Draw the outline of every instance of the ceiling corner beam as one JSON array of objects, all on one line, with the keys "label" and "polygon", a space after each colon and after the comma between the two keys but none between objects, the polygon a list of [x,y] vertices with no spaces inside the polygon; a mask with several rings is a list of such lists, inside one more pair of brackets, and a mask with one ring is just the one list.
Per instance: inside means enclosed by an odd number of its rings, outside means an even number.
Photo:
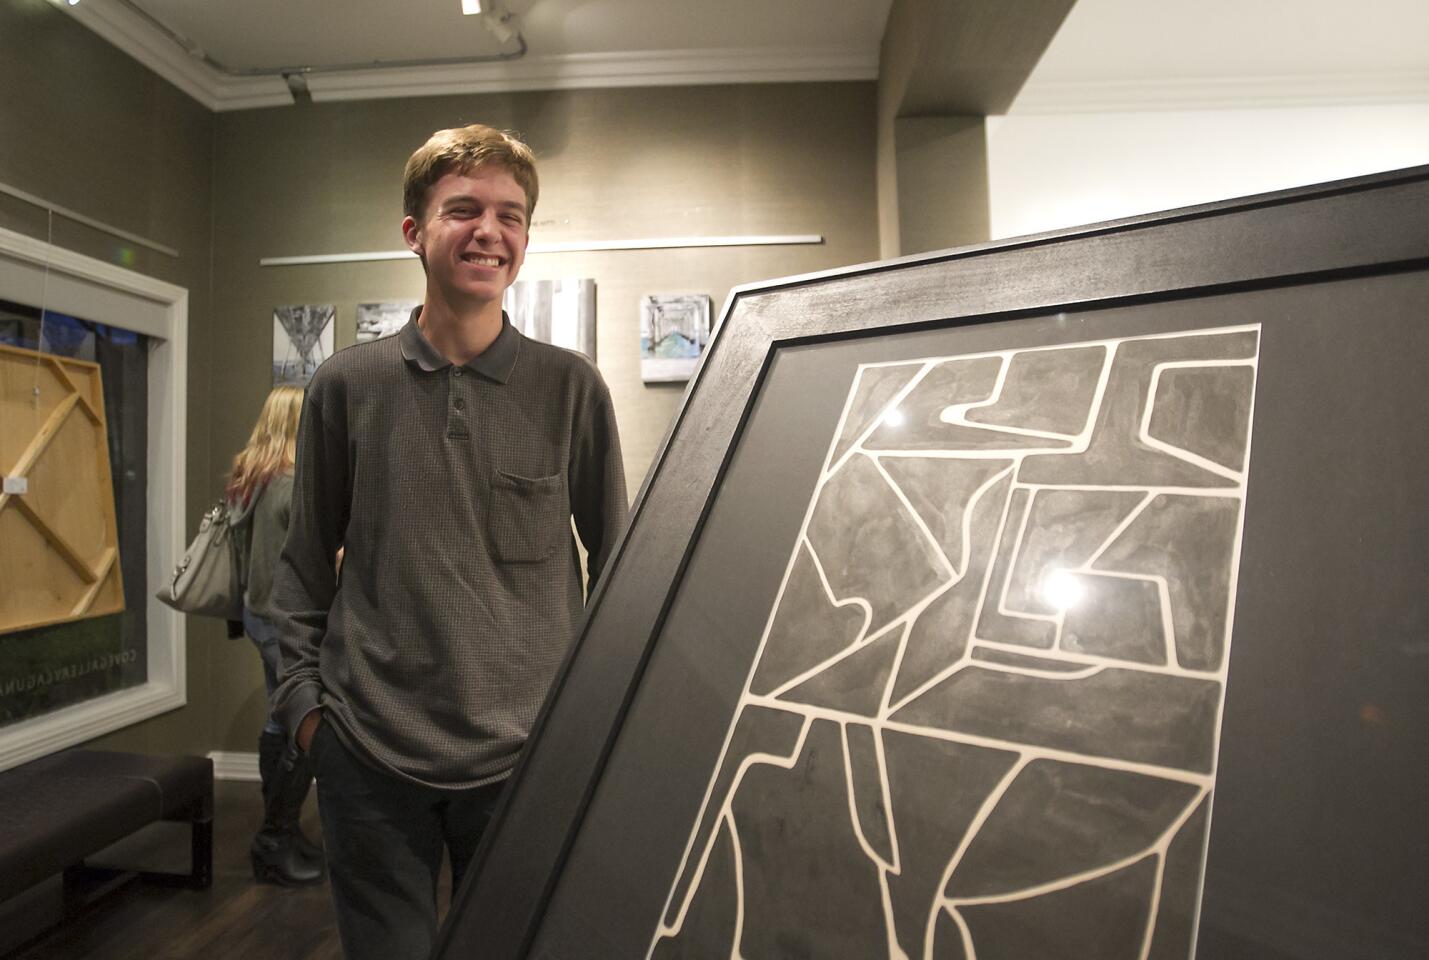
[{"label": "ceiling corner beam", "polygon": [[946,115],[996,115],[1006,113],[1073,6],[1072,0],[894,0],[882,40],[881,100],[895,117]]}]

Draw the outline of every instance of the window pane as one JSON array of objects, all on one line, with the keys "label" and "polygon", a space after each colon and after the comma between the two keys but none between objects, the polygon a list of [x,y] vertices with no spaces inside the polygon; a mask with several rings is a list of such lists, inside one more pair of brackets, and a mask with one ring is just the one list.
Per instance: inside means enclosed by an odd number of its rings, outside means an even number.
[{"label": "window pane", "polygon": [[0,300],[0,343],[97,363],[101,368],[125,604],[124,612],[0,635],[0,727],[146,682],[147,676],[146,582],[148,371],[149,337],[91,320],[47,312],[22,304]]}]

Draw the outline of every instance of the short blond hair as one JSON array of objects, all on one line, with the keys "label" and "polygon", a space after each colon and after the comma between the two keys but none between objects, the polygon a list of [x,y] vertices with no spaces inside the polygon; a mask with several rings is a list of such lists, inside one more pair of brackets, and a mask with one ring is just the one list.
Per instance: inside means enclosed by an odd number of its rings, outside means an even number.
[{"label": "short blond hair", "polygon": [[507,171],[525,192],[528,226],[538,198],[539,186],[533,150],[513,133],[478,124],[436,131],[409,159],[404,170],[403,194],[404,214],[419,221],[423,218],[428,194],[432,186],[444,176],[453,172],[464,173],[482,166],[497,166]]}]

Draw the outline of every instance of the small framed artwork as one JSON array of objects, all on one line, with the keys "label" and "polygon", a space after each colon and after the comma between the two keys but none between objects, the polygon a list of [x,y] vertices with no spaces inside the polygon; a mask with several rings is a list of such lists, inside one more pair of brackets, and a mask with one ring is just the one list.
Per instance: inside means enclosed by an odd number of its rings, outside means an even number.
[{"label": "small framed artwork", "polygon": [[587,278],[560,278],[562,279],[518,281],[508,288],[503,300],[503,306],[515,328],[528,337],[585,354],[593,363],[596,358],[595,319],[595,280]]},{"label": "small framed artwork", "polygon": [[335,305],[331,304],[280,305],[273,310],[273,381],[275,386],[288,385],[306,386],[320,364],[333,353]]},{"label": "small framed artwork", "polygon": [[644,382],[681,382],[690,379],[709,338],[711,305],[710,296],[703,294],[651,294],[641,298],[641,375]]},{"label": "small framed artwork", "polygon": [[362,303],[357,304],[356,323],[356,342],[362,342],[377,339],[395,334],[406,324],[412,312],[421,302],[416,300],[390,301]]}]

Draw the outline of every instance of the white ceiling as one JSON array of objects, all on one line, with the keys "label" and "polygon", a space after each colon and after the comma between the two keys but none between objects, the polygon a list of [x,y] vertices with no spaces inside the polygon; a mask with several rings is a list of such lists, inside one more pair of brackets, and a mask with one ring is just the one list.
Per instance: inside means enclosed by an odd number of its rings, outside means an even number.
[{"label": "white ceiling", "polygon": [[[478,16],[463,16],[460,0],[82,0],[74,6],[51,0],[215,110],[289,103],[286,83],[281,78],[225,75],[192,55],[196,50],[235,72],[312,67],[305,79],[314,101],[520,89],[875,78],[882,35],[890,0],[500,0],[528,49],[519,59],[487,63],[442,63],[430,66],[333,71],[323,69],[338,65],[480,58],[520,51],[518,38],[502,43]],[[189,51],[154,26],[156,21],[183,38]]]},{"label": "white ceiling", "polygon": [[[214,110],[290,103],[287,84],[279,77],[225,76],[153,26],[157,20],[213,60],[240,71],[314,68],[305,78],[314,100],[573,87],[875,78],[888,0],[502,0],[528,49],[518,60],[327,72],[333,65],[481,58],[520,50],[516,38],[504,43],[476,17],[461,16],[459,0],[82,0],[75,6],[51,0]],[[1012,108],[1014,112],[1429,101],[1429,0],[1079,0]]]},{"label": "white ceiling", "polygon": [[1299,106],[1408,101],[1429,102],[1429,0],[1087,0],[1078,0],[1028,81],[1011,112],[1224,107]]},{"label": "white ceiling", "polygon": [[[502,45],[481,25],[481,16],[463,16],[460,0],[131,0],[136,5],[177,31],[199,40],[211,56],[234,67],[254,68],[466,57],[514,49],[512,44]],[[804,49],[876,55],[891,0],[759,0],[752,2],[680,0],[502,0],[502,7],[525,36],[533,55],[553,56],[685,50]]]},{"label": "white ceiling", "polygon": [[1416,70],[1429,68],[1429,2],[1418,0],[1201,0],[1192,3],[1176,0],[1078,0],[1037,69],[1044,78],[1062,80],[1103,80],[1211,76],[1338,74]]}]

